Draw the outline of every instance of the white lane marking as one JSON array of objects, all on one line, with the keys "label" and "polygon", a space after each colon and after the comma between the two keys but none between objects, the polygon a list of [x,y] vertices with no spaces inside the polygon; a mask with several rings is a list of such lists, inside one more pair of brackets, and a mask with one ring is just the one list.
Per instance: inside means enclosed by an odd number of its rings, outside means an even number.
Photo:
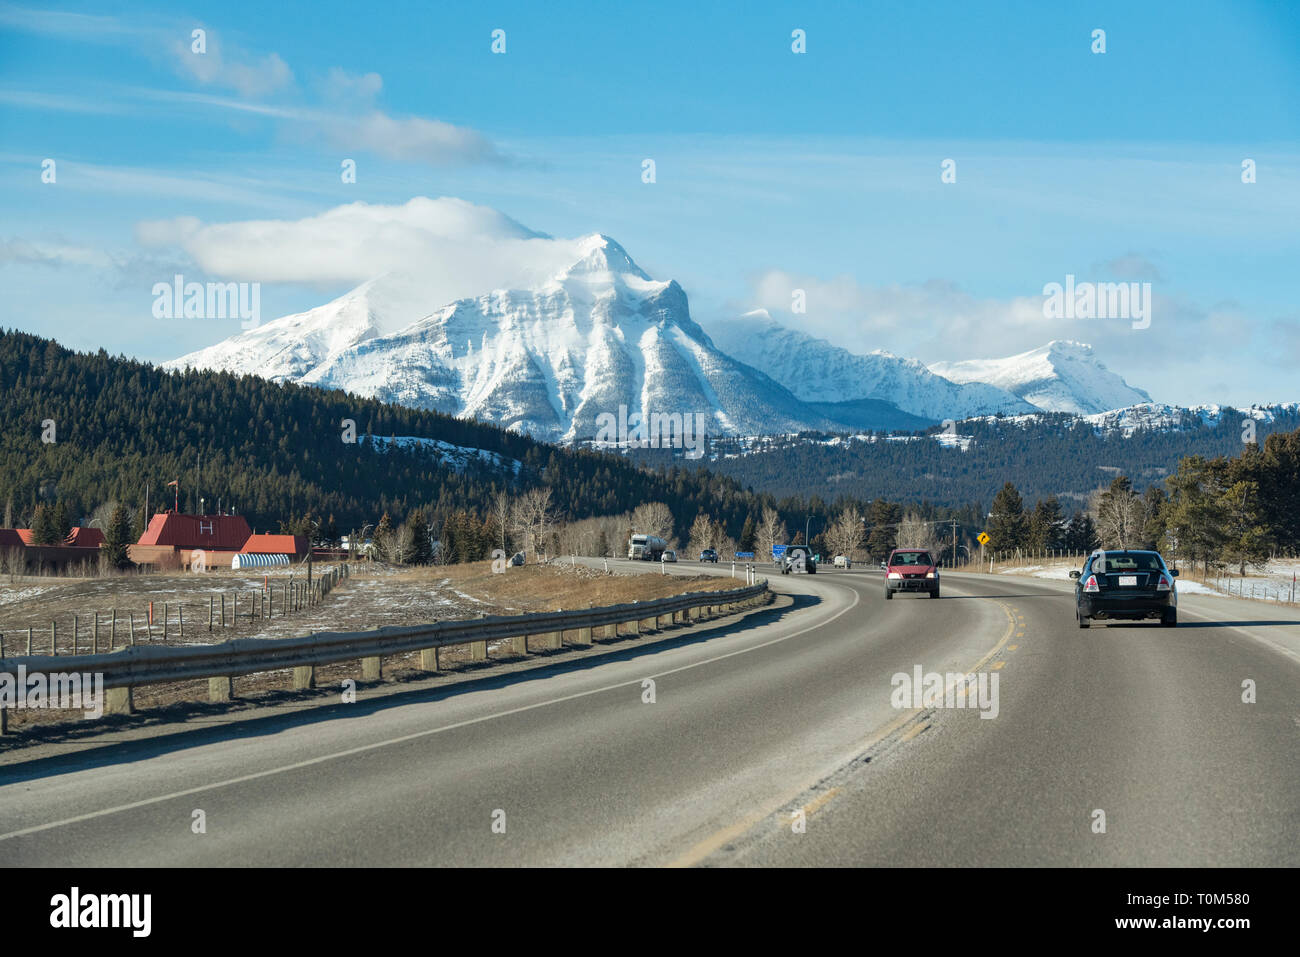
[{"label": "white lane marking", "polygon": [[[124,812],[204,792],[264,778],[481,723],[581,698],[632,686],[640,687],[645,675],[634,679],[595,689],[575,693],[507,710],[352,748],[257,772],[149,798],[60,820],[0,834],[0,841],[7,840]],[[849,588],[855,600],[835,615],[793,633],[750,647],[729,652],[701,661],[671,669],[647,676],[656,679],[700,667],[787,641],[826,625],[853,610],[862,598],[856,590]]]}]

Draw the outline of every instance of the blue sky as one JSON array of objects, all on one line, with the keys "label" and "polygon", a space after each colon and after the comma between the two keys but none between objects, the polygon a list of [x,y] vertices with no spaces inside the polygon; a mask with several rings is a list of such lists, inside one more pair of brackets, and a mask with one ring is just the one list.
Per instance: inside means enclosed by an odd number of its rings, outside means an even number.
[{"label": "blue sky", "polygon": [[[1007,355],[1062,337],[1091,342],[1102,360],[1162,401],[1243,403],[1300,399],[1300,310],[1295,289],[1300,246],[1300,5],[1267,3],[479,4],[230,4],[0,5],[0,273],[10,309],[0,324],[52,336],[68,345],[165,360],[237,333],[238,321],[154,319],[152,285],[172,278],[261,281],[263,319],[317,305],[355,285],[376,262],[341,263],[329,211],[365,203],[385,254],[440,257],[443,270],[477,282],[499,264],[492,217],[455,223],[455,250],[414,240],[401,213],[415,197],[454,197],[556,238],[602,232],[617,238],[649,274],[681,282],[702,325],[758,308],[858,352],[879,348],[929,361]],[[1045,320],[1038,309],[1045,283],[1079,279],[1151,281],[1154,304],[1150,329],[1119,320]],[[790,313],[792,289],[806,290],[807,314]],[[267,251],[252,242],[271,231],[289,238]],[[940,182],[942,160],[956,160],[956,183]],[[342,160],[356,160],[356,183],[341,182]],[[1242,183],[1241,163],[1253,158],[1258,181]],[[806,53],[791,52],[794,29],[806,31]],[[206,52],[192,52],[193,29],[206,30]],[[56,182],[41,182],[43,160],[55,160]],[[491,52],[494,29],[505,30],[505,54]],[[656,161],[656,182],[641,181],[645,158]],[[1105,53],[1093,53],[1093,30],[1105,29]],[[487,291],[460,287],[452,277],[446,296]]]}]

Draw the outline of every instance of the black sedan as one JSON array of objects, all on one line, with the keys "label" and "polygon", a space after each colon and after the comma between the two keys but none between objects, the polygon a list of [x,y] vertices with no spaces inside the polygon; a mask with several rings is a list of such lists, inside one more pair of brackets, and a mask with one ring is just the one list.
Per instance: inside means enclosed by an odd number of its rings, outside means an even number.
[{"label": "black sedan", "polygon": [[1169,569],[1159,552],[1142,550],[1100,551],[1090,555],[1081,571],[1070,571],[1070,577],[1076,581],[1076,616],[1079,628],[1088,628],[1093,620],[1124,620],[1157,619],[1167,628],[1177,625],[1177,596],[1175,581],[1179,571]]}]

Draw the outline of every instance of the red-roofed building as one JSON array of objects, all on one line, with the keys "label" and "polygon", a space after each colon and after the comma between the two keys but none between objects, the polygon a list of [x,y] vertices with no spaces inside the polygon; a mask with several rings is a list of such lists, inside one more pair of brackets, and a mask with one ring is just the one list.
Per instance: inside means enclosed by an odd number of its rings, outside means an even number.
[{"label": "red-roofed building", "polygon": [[297,559],[306,555],[309,547],[305,537],[293,535],[271,534],[255,534],[250,536],[243,546],[239,551],[245,554],[285,554]]},{"label": "red-roofed building", "polygon": [[69,535],[65,540],[65,544],[74,547],[99,548],[105,541],[105,536],[99,528],[77,527],[72,529]]},{"label": "red-roofed building", "polygon": [[[155,514],[137,543],[128,547],[128,555],[135,564],[156,566],[160,568],[189,568],[194,551],[201,550],[207,555],[218,553],[237,553],[252,533],[244,517],[223,515],[188,515],[169,511]],[[206,567],[215,567],[209,560]]]},{"label": "red-roofed building", "polygon": [[155,514],[137,544],[141,546],[167,546],[174,549],[223,551],[238,552],[251,535],[251,530],[242,516],[212,515],[197,516],[167,512]]},{"label": "red-roofed building", "polygon": [[77,527],[60,543],[48,545],[37,545],[33,543],[33,532],[29,529],[0,529],[0,552],[5,553],[7,564],[11,555],[19,565],[30,569],[42,570],[48,568],[63,569],[78,563],[97,562],[100,548],[104,541],[104,537],[100,529]]},{"label": "red-roofed building", "polygon": [[[62,542],[40,547],[62,547],[99,548],[105,540],[102,531],[96,528],[74,527]],[[0,547],[34,547],[33,534],[31,529],[0,529]]]}]

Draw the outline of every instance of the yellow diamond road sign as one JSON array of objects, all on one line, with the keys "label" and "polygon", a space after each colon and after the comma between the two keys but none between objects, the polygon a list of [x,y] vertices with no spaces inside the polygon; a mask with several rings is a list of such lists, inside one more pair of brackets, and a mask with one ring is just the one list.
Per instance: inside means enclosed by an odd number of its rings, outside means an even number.
[{"label": "yellow diamond road sign", "polygon": [[982,545],[986,545],[989,541],[989,537],[987,533],[981,532],[977,537],[977,541]]}]

